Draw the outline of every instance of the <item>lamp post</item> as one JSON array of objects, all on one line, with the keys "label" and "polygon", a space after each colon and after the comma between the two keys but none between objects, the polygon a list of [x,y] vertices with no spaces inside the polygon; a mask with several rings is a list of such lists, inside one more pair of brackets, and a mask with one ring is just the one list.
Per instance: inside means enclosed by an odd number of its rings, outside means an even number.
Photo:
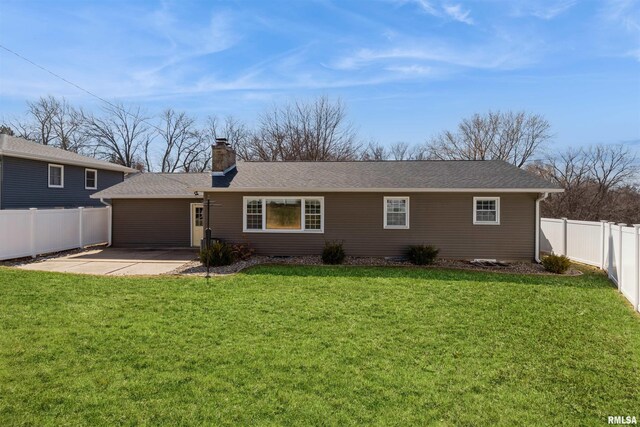
[{"label": "lamp post", "polygon": [[209,252],[211,244],[211,240],[210,217],[210,212],[211,202],[209,197],[207,196],[206,201],[205,231],[205,246],[207,274],[206,273],[207,283],[210,276],[210,267]]}]

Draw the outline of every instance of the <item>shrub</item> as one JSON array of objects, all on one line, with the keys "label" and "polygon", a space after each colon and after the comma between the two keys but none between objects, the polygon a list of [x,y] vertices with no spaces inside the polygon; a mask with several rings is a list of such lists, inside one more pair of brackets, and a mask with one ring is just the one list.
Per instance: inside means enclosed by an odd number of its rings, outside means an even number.
[{"label": "shrub", "polygon": [[234,261],[234,257],[231,246],[223,242],[218,241],[214,241],[207,250],[206,247],[200,251],[200,260],[204,266],[208,265],[212,267],[230,265]]},{"label": "shrub", "polygon": [[407,257],[412,264],[419,265],[425,265],[432,264],[435,260],[439,252],[440,251],[432,246],[424,245],[410,245],[407,251]]},{"label": "shrub", "polygon": [[248,260],[255,253],[255,249],[250,246],[249,243],[238,243],[233,245],[231,249],[233,256],[235,260]]},{"label": "shrub", "polygon": [[550,254],[552,255],[545,256],[542,260],[542,264],[546,270],[557,274],[561,274],[566,272],[569,268],[571,263],[569,259],[565,255],[560,255]]},{"label": "shrub", "polygon": [[343,246],[342,242],[325,242],[324,248],[322,252],[322,259],[323,263],[328,264],[341,264],[344,260],[346,256]]}]

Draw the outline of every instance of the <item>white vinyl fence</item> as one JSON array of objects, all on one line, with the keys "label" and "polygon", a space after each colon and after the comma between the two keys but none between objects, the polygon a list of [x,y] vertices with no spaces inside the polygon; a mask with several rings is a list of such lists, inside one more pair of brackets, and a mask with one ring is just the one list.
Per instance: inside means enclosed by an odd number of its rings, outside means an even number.
[{"label": "white vinyl fence", "polygon": [[88,245],[104,243],[110,243],[111,207],[99,208],[51,209],[0,210],[0,260],[29,256],[84,247]]},{"label": "white vinyl fence", "polygon": [[633,305],[636,310],[640,311],[640,224],[630,227],[605,221],[594,222],[541,218],[541,251],[565,255],[571,259],[579,262],[595,266],[607,271],[609,277],[617,286],[620,291]]}]

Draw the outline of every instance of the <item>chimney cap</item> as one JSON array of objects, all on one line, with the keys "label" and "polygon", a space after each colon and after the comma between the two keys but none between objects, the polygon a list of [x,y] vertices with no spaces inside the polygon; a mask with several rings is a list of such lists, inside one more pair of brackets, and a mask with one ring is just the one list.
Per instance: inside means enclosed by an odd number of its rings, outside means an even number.
[{"label": "chimney cap", "polygon": [[226,145],[230,145],[228,144],[228,140],[229,139],[220,137],[221,138],[216,138],[216,145],[221,146]]}]

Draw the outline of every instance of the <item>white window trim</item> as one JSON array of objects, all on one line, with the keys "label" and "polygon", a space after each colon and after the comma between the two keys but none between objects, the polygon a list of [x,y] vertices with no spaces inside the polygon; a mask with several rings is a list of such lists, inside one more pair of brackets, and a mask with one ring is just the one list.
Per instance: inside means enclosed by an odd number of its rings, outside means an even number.
[{"label": "white window trim", "polygon": [[[96,190],[98,186],[98,171],[95,169],[85,168],[85,189],[88,190]],[[94,183],[94,187],[88,187],[87,184],[87,172],[94,172],[95,176]]]},{"label": "white window trim", "polygon": [[[64,165],[56,164],[48,164],[48,188],[64,188]],[[61,169],[61,185],[52,185],[51,182],[51,168],[53,167],[57,167]]]},{"label": "white window trim", "polygon": [[[243,232],[248,233],[297,233],[320,234],[324,234],[324,220],[325,216],[324,209],[324,197],[320,196],[267,196],[243,196]],[[284,199],[301,199],[301,229],[297,230],[278,230],[266,229],[266,202],[269,200],[281,200]],[[305,200],[320,200],[320,208],[321,222],[319,230],[312,229],[308,230],[304,229],[305,219]],[[247,229],[247,202],[250,200],[255,200],[257,199],[262,201],[262,229]]]},{"label": "white window trim", "polygon": [[[410,197],[406,196],[392,196],[394,197],[388,196],[390,197],[383,197],[383,229],[410,229]],[[387,225],[387,200],[406,200],[406,225],[402,226],[394,225]]]},{"label": "white window trim", "polygon": [[[500,225],[500,197],[473,197],[473,225]],[[477,201],[496,201],[496,221],[477,221]]]}]

